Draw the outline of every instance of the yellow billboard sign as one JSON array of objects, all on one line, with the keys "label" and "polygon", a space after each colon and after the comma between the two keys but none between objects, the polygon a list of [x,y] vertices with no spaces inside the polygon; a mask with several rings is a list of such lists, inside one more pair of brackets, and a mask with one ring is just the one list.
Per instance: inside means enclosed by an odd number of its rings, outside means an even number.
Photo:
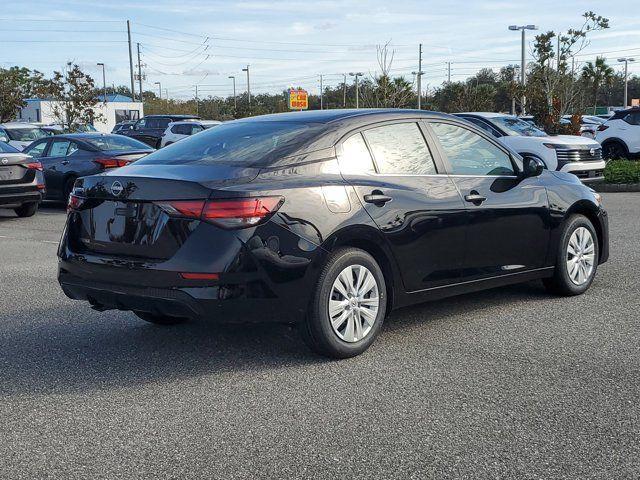
[{"label": "yellow billboard sign", "polygon": [[290,89],[288,99],[289,109],[296,110],[304,110],[308,109],[308,92],[304,90],[300,89]]}]

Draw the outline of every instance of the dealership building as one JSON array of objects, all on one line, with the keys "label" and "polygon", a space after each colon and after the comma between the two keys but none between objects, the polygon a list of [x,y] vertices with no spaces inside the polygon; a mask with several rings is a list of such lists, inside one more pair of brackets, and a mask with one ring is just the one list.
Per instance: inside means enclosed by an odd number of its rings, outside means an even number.
[{"label": "dealership building", "polygon": [[[96,115],[101,117],[94,122],[94,126],[98,131],[107,133],[110,132],[117,123],[127,120],[136,120],[144,116],[143,107],[143,103],[134,101],[129,97],[119,94],[108,94],[106,98],[101,94],[98,99],[99,101],[93,108]],[[45,124],[53,124],[58,122],[53,113],[56,100],[33,98],[25,100],[26,106],[21,109],[17,120],[27,122],[41,122]]]}]

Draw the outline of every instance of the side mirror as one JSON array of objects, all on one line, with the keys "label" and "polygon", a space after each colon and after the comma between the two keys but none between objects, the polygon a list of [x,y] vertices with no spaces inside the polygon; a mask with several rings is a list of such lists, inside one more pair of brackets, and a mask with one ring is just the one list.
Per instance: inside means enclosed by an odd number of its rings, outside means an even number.
[{"label": "side mirror", "polygon": [[524,169],[523,173],[524,177],[535,177],[541,175],[545,167],[543,162],[539,159],[537,157],[525,156],[523,160],[523,165]]}]

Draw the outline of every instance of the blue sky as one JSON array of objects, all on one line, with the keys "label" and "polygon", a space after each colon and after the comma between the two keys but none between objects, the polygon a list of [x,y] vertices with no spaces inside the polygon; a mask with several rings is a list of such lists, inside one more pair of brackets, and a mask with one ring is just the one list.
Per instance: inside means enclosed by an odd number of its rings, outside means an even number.
[{"label": "blue sky", "polygon": [[612,64],[620,56],[636,56],[639,62],[631,67],[632,72],[640,74],[640,17],[637,13],[637,0],[582,1],[514,0],[453,1],[365,0],[268,1],[260,0],[221,1],[199,0],[105,0],[101,2],[74,0],[4,0],[0,20],[0,65],[5,67],[18,64],[49,73],[70,61],[78,63],[102,85],[102,73],[96,62],[106,63],[107,84],[129,84],[129,65],[126,37],[126,20],[131,20],[133,43],[140,43],[146,76],[145,89],[156,89],[158,80],[173,98],[188,98],[194,95],[194,85],[199,84],[200,95],[229,95],[231,91],[230,75],[236,75],[238,92],[246,89],[246,76],[240,69],[250,64],[252,92],[280,91],[290,86],[300,86],[317,93],[320,73],[324,75],[324,84],[335,85],[342,81],[341,73],[355,71],[373,74],[377,70],[376,45],[390,41],[394,52],[393,73],[412,79],[411,72],[417,69],[418,44],[423,43],[424,83],[430,86],[438,85],[447,78],[446,62],[451,61],[452,80],[461,80],[483,67],[494,67],[520,62],[519,33],[506,30],[509,24],[536,24],[543,30],[563,31],[581,24],[581,14],[589,9],[610,19],[611,29],[594,34],[579,60],[585,61],[603,53]]}]

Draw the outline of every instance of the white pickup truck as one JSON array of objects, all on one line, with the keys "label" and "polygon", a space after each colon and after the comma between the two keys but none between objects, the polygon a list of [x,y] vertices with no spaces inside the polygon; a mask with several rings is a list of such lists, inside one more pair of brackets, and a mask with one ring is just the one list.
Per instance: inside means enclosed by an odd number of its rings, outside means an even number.
[{"label": "white pickup truck", "polygon": [[572,173],[579,177],[584,182],[598,180],[602,178],[605,165],[602,155],[602,149],[600,144],[592,139],[581,136],[561,135],[549,135],[529,123],[514,116],[497,113],[483,112],[468,112],[454,114],[465,119],[496,137],[502,143],[521,155],[531,156],[540,159],[548,169]]}]

